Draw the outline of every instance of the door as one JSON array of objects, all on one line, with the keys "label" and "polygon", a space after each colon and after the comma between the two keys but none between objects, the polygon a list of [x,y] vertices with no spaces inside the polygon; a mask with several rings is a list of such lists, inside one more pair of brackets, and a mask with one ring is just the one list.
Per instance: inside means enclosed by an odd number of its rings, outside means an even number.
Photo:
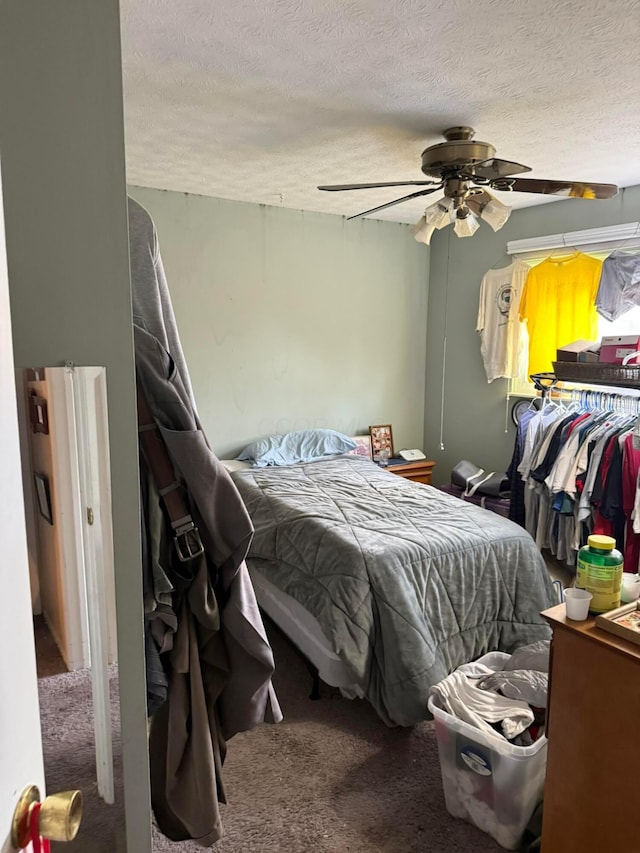
[{"label": "door", "polygon": [[14,374],[1,176],[0,174],[0,473],[0,588],[4,591],[0,635],[0,689],[2,693],[0,704],[0,853],[12,851],[10,836],[13,813],[22,790],[29,785],[36,784],[44,796],[44,776],[29,578]]}]

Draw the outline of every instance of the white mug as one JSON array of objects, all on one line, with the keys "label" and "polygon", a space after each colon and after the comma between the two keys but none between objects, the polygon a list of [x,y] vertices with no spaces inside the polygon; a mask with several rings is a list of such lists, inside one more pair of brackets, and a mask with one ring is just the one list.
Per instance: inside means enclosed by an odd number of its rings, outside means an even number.
[{"label": "white mug", "polygon": [[628,573],[624,572],[622,576],[621,597],[621,603],[628,603],[636,600],[640,595],[640,576],[637,574]]}]

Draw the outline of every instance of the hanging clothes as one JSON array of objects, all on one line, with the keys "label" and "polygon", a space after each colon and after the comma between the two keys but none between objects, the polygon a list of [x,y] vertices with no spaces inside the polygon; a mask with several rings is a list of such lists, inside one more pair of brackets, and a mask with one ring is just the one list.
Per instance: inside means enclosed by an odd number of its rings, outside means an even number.
[{"label": "hanging clothes", "polygon": [[534,485],[533,481],[529,484],[529,477],[532,467],[536,464],[537,456],[541,443],[539,439],[547,435],[547,430],[557,418],[558,410],[555,404],[546,404],[543,409],[535,413],[527,424],[522,458],[517,468],[517,472],[520,476],[523,484],[524,496],[524,526],[536,538],[537,522],[540,503],[533,493]]},{"label": "hanging clothes", "polygon": [[518,472],[518,468],[524,457],[526,438],[530,422],[536,414],[535,409],[526,409],[518,420],[512,458],[506,473],[510,486],[509,519],[524,527],[525,525],[524,482]]},{"label": "hanging clothes", "polygon": [[640,305],[640,253],[632,253],[616,250],[609,255],[603,262],[601,274],[595,303],[598,313],[609,321],[614,321],[620,318],[633,307]]},{"label": "hanging clothes", "polygon": [[594,534],[610,536],[616,539],[616,544],[620,543],[622,551],[623,549],[622,541],[619,536],[619,521],[617,517],[621,507],[618,498],[620,489],[621,467],[621,456],[618,441],[620,432],[614,429],[609,436],[603,452],[600,468],[596,476],[596,481],[592,497],[592,506],[596,509],[593,527]]},{"label": "hanging clothes", "polygon": [[143,455],[141,459],[145,593],[145,627],[151,719],[150,742],[152,803],[159,828],[174,841],[193,839],[201,846],[212,845],[222,834],[218,803],[226,801],[221,773],[227,739],[262,722],[278,722],[282,717],[271,681],[275,665],[244,559],[254,530],[237,488],[209,446],[197,416],[193,394],[164,275],[153,222],[141,206],[129,200],[136,376],[161,437],[205,549],[203,553],[185,562],[177,558],[173,534]]},{"label": "hanging clothes", "polygon": [[169,352],[179,373],[192,405],[195,410],[195,402],[190,377],[179,334],[159,248],[156,229],[152,219],[146,210],[132,198],[128,196],[128,213],[133,322],[154,336],[165,351]]},{"label": "hanging clothes", "polygon": [[481,336],[481,353],[489,384],[497,378],[510,378],[516,375],[520,321],[517,311],[529,267],[521,261],[517,260],[505,268],[487,271],[481,280],[477,326],[477,330]]},{"label": "hanging clothes", "polygon": [[624,563],[627,572],[637,573],[640,563],[640,536],[635,529],[633,522],[633,513],[636,497],[637,482],[640,471],[640,449],[635,448],[632,433],[626,436],[623,454],[622,479],[622,507],[625,515],[626,527],[626,534],[624,556]]},{"label": "hanging clothes", "polygon": [[[522,457],[516,471],[523,481],[525,504],[525,525],[540,548],[547,548],[559,559],[574,566],[577,552],[590,533],[604,533],[614,536],[619,548],[625,552],[627,571],[636,572],[640,555],[640,536],[634,529],[635,508],[638,504],[637,487],[640,465],[640,451],[633,447],[632,429],[638,418],[634,415],[598,409],[590,410],[576,401],[568,407],[546,402],[542,409],[527,420]],[[523,445],[522,436],[516,436],[514,452]]]},{"label": "hanging clothes", "polygon": [[529,374],[552,371],[552,362],[556,360],[556,351],[560,346],[578,340],[597,340],[598,334],[595,301],[603,262],[579,252],[572,255],[559,258],[549,258],[529,270],[520,302],[519,314],[522,321],[526,321],[529,337]]}]

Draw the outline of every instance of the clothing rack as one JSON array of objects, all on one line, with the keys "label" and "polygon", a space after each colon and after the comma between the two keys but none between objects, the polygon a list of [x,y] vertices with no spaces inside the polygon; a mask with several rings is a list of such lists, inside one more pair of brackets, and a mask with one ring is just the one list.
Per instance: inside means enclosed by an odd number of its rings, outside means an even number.
[{"label": "clothing rack", "polygon": [[640,415],[640,397],[627,394],[589,389],[571,389],[569,393],[572,401],[580,404],[582,409],[608,411],[629,415]]},{"label": "clothing rack", "polygon": [[640,415],[640,395],[611,392],[595,388],[574,388],[558,387],[559,381],[553,373],[539,373],[530,375],[536,389],[543,400],[552,398],[566,400],[579,404],[581,408],[588,410],[610,411],[622,414],[635,415]]}]

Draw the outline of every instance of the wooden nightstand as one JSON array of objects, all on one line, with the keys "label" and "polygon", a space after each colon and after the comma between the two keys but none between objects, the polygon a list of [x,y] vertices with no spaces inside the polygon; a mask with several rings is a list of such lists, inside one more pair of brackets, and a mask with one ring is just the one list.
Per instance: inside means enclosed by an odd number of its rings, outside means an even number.
[{"label": "wooden nightstand", "polygon": [[425,484],[431,484],[432,471],[436,463],[427,459],[414,462],[405,462],[397,464],[390,464],[387,469],[388,471],[413,481]]},{"label": "wooden nightstand", "polygon": [[547,853],[618,851],[634,851],[639,849],[637,819],[633,809],[626,807],[621,799],[623,792],[634,791],[637,785],[637,733],[640,704],[640,646],[596,627],[594,616],[580,622],[567,619],[563,604],[542,613],[553,629],[547,720],[548,752],[543,815],[542,849]]}]

